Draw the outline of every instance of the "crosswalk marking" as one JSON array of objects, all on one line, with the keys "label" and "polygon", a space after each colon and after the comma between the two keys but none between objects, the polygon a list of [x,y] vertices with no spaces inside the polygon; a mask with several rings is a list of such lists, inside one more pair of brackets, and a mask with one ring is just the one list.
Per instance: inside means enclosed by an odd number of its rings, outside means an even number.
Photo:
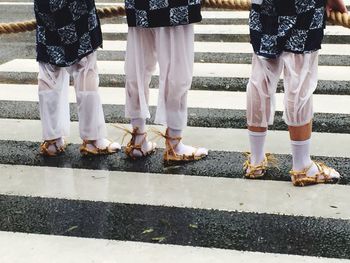
[{"label": "crosswalk marking", "polygon": [[219,210],[224,211],[233,211],[306,216],[350,220],[350,205],[347,199],[348,193],[348,186],[330,186],[321,185],[312,189],[308,188],[302,191],[292,186],[290,182],[251,181],[242,179],[213,178],[194,176],[150,174],[129,172],[95,171],[79,169],[53,168],[21,166],[0,165],[0,179],[1,187],[0,194],[39,197],[108,202],[145,205]]},{"label": "crosswalk marking", "polygon": [[[234,78],[249,78],[251,71],[251,65],[245,64],[227,64],[205,63],[195,63],[194,68],[194,77],[211,77]],[[319,80],[346,81],[350,81],[350,68],[345,66],[319,66]],[[0,66],[0,72],[25,72],[38,73],[38,63],[33,59],[15,59],[1,65]],[[106,74],[111,74],[124,75],[124,61],[99,61],[97,62],[99,69],[99,74],[103,75]],[[155,75],[159,75],[159,69],[157,68]],[[332,71],[332,75],[328,73]]]},{"label": "crosswalk marking", "polygon": [[[192,108],[228,109],[246,110],[246,93],[244,92],[207,91],[203,90],[190,90],[188,98],[188,106]],[[329,113],[350,114],[350,95],[314,95],[313,99],[315,106],[314,111],[320,113]],[[0,96],[1,100],[16,101],[38,101],[37,89],[37,85],[0,84]],[[125,101],[125,88],[111,88],[101,87],[100,91],[101,99],[104,104],[119,105],[124,105]],[[150,89],[150,98],[149,105],[156,106],[158,99],[158,89]],[[278,93],[276,96],[276,109],[280,111],[284,110],[283,101],[284,94]],[[76,102],[75,94],[72,87],[69,96],[70,102]],[[333,105],[330,109],[329,105]]]},{"label": "crosswalk marking", "polygon": [[[233,34],[244,34],[249,35],[249,27],[246,25],[211,25],[195,24],[195,34],[204,34],[208,35],[213,34],[225,34],[229,35]],[[127,33],[127,24],[103,24],[102,29],[103,33]],[[342,36],[349,36],[350,34],[349,29],[345,28],[341,26],[328,26],[325,30],[325,35]]]},{"label": "crosswalk marking", "polygon": [[[350,262],[349,260],[341,259],[330,259],[314,257],[287,255],[255,252],[247,252],[223,249],[204,248],[187,246],[155,244],[150,244],[142,242],[119,241],[87,238],[67,237],[44,235],[4,232],[0,232],[0,254],[4,255],[1,263],[30,263],[47,262],[56,263],[67,262],[71,263],[86,262],[128,262],[151,263],[159,263],[163,262],[172,263],[176,263],[180,262],[187,263],[193,262],[200,263],[230,263],[233,261],[238,262],[281,263],[346,263]],[[13,258],[18,258],[14,262]]]},{"label": "crosswalk marking", "polygon": [[[252,54],[252,49],[251,44],[247,43],[235,42],[213,42],[195,41],[195,52],[210,53],[243,53]],[[350,55],[350,50],[347,44],[323,44],[321,50],[319,51],[321,55],[344,55],[342,56]],[[124,52],[126,48],[126,41],[116,40],[105,40],[103,45],[103,49],[100,51],[117,51]]]}]

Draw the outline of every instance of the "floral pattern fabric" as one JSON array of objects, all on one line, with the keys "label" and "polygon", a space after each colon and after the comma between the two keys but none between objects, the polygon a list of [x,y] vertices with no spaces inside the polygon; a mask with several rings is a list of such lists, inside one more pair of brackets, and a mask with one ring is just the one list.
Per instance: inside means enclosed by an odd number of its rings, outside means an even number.
[{"label": "floral pattern fabric", "polygon": [[172,26],[185,25],[192,23],[199,22],[202,20],[201,13],[201,0],[125,0],[125,4],[127,16],[127,19],[129,27],[141,27],[145,28],[156,27]]},{"label": "floral pattern fabric", "polygon": [[268,58],[276,58],[284,51],[302,54],[312,52],[321,48],[321,44],[324,34],[325,22],[326,18],[325,11],[326,0],[264,0],[259,4],[252,4],[249,21],[251,42],[255,53]]},{"label": "floral pattern fabric", "polygon": [[100,26],[100,22],[97,14],[94,0],[34,0],[34,9],[37,22],[36,40],[37,44],[37,59],[38,61],[62,67],[70,66],[74,64],[84,57],[91,53],[102,45],[102,34]]}]

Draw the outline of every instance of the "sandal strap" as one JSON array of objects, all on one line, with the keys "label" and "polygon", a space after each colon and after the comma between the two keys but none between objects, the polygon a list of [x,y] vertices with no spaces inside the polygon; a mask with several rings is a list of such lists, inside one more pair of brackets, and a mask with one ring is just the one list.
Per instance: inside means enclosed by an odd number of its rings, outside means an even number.
[{"label": "sandal strap", "polygon": [[[244,153],[247,159],[244,163],[243,166],[243,168],[246,172],[246,176],[250,176],[248,177],[255,176],[256,172],[263,171],[263,172],[267,170],[270,167],[277,167],[277,160],[272,154],[268,153],[266,153],[264,159],[260,164],[256,165],[251,164],[251,153],[248,152]],[[249,169],[249,172],[246,171]]]},{"label": "sandal strap", "polygon": [[[134,131],[126,130],[124,131],[128,132],[126,133],[131,135],[131,139],[127,145],[125,149],[125,152],[130,158],[135,159],[134,152],[135,150],[140,152],[142,155],[142,157],[144,157],[148,155],[148,152],[144,152],[144,151],[142,148],[142,146],[145,142],[147,138],[147,132],[139,132],[139,127],[136,127],[132,130]],[[135,144],[136,138],[136,136],[144,136],[140,144]]]},{"label": "sandal strap", "polygon": [[[57,139],[52,139],[54,140],[43,140],[45,141],[41,143],[40,148],[41,153],[44,154],[50,155],[54,156],[63,152],[64,152],[65,147],[64,143],[62,146],[58,146],[57,143]],[[50,153],[48,148],[51,146],[52,144],[55,148],[56,152],[54,153]]]},{"label": "sandal strap", "polygon": [[[328,174],[324,171],[327,170],[333,170],[333,168],[331,168],[322,162],[313,161],[310,166],[301,171],[298,171],[292,170],[289,172],[291,176],[295,178],[296,180],[305,178],[309,178],[318,181],[321,176],[323,176],[324,180],[327,181],[331,180],[330,174]],[[315,164],[318,170],[318,173],[316,173],[313,175],[307,175],[307,174],[314,164]]]}]

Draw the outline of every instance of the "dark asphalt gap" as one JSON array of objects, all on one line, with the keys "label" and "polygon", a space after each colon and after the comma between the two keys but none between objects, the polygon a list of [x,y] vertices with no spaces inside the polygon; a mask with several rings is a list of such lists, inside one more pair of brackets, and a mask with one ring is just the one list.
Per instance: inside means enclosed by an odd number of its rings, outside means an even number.
[{"label": "dark asphalt gap", "polygon": [[342,220],[306,217],[249,213],[230,212],[184,208],[138,205],[44,198],[5,196],[0,194],[0,230],[5,231],[90,238],[167,244],[261,252],[349,259],[350,255],[350,220]]},{"label": "dark asphalt gap", "polygon": [[[195,90],[227,91],[246,91],[246,87],[248,82],[248,78],[210,77],[194,77],[192,83],[192,89]],[[339,81],[319,80],[317,90],[316,88],[315,94],[335,95],[350,95],[350,81]],[[37,73],[25,72],[0,72],[0,83],[17,84],[37,84]],[[125,76],[116,74],[101,74],[99,77],[101,87],[125,87]],[[158,88],[158,76],[153,76],[150,85],[151,88]],[[278,85],[277,92],[279,93],[283,92],[283,83],[281,79]]]},{"label": "dark asphalt gap", "polygon": [[[188,112],[188,125],[196,127],[234,128],[245,129],[246,127],[246,115],[245,110],[211,109],[202,108],[190,108]],[[0,118],[9,119],[20,119],[39,120],[40,118],[38,102],[8,101],[0,101]],[[314,118],[313,129],[316,132],[320,132],[350,134],[350,115],[342,114],[316,113]],[[105,119],[107,123],[129,123],[129,120],[124,117],[124,105],[103,105]],[[270,130],[287,130],[287,127],[282,118],[282,112],[277,112],[276,115],[274,125],[270,126]],[[78,117],[76,108],[76,104],[71,104],[71,121],[78,121]],[[150,110],[152,116],[155,116],[156,107],[152,106]],[[149,123],[153,123],[154,119],[153,117]]]},{"label": "dark asphalt gap", "polygon": [[[221,42],[250,42],[250,38],[248,34],[223,34],[217,33],[207,34],[203,34],[197,33],[199,34],[195,34],[195,41]],[[324,45],[325,44],[348,44],[350,41],[350,36],[348,35],[326,35],[323,40]],[[128,33],[120,33],[116,32],[118,33],[103,33],[103,39],[106,40],[126,40],[127,34]]]},{"label": "dark asphalt gap", "polygon": [[[44,157],[39,154],[39,143],[23,141],[0,141],[0,163],[11,165],[24,165],[42,167],[47,167],[70,168],[96,170],[121,171],[130,172],[168,174],[177,174],[193,176],[219,177],[232,178],[243,178],[243,164],[245,160],[243,153],[237,152],[211,151],[208,157],[200,161],[178,164],[164,164],[163,159],[163,149],[157,149],[156,153],[148,157],[134,161],[128,158],[122,151],[112,155],[105,156],[85,157],[80,154],[78,144],[68,146],[65,153],[57,157],[52,158]],[[278,168],[271,168],[268,172],[264,180],[283,181],[290,181],[289,172],[292,162],[290,155],[277,155],[279,162]],[[314,159],[324,162],[339,171],[342,176],[340,184],[345,185],[350,185],[350,158],[315,157]]]}]

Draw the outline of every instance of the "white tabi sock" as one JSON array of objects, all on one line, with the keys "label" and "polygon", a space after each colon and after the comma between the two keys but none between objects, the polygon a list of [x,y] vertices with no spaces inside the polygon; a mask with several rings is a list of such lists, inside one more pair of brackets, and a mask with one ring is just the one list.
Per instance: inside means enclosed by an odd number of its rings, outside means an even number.
[{"label": "white tabi sock", "polygon": [[[170,140],[170,142],[174,147],[177,143],[177,145],[174,149],[175,153],[181,155],[192,155],[194,152],[196,156],[207,155],[208,155],[208,150],[204,148],[199,148],[197,149],[191,146],[183,144],[181,140],[180,142],[177,140]],[[179,130],[168,128],[168,135],[171,137],[177,138],[182,137],[182,130]]]},{"label": "white tabi sock", "polygon": [[265,157],[265,143],[266,139],[267,131],[263,132],[255,132],[248,130],[250,144],[250,148],[251,154],[250,161],[252,165],[258,165],[262,163],[264,161]]}]

